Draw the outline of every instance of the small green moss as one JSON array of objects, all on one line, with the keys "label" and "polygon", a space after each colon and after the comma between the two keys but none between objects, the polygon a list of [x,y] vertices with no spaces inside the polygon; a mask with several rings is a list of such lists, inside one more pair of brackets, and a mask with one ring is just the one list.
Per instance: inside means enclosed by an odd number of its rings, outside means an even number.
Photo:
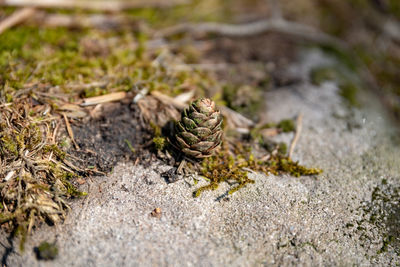
[{"label": "small green moss", "polygon": [[14,155],[14,156],[18,156],[18,146],[17,144],[10,136],[6,135],[0,139],[1,143],[0,151],[1,150],[5,150],[1,153],[10,153]]},{"label": "small green moss", "polygon": [[262,92],[260,88],[246,85],[245,86],[241,86],[225,85],[223,88],[222,100],[227,106],[239,112],[240,113],[245,114],[252,117],[256,115],[262,105]]},{"label": "small green moss", "polygon": [[248,169],[267,174],[274,174],[287,173],[296,177],[303,176],[316,175],[322,173],[322,170],[314,168],[307,168],[281,155],[273,156],[269,159],[265,161],[256,158],[252,152],[250,147],[245,147],[238,145],[234,155],[231,155],[226,149],[222,150],[219,154],[203,160],[200,174],[209,180],[209,184],[198,189],[193,193],[194,197],[198,197],[203,192],[207,190],[216,190],[221,182],[226,182],[233,186],[228,192],[228,194],[232,194],[250,183],[256,182],[248,177]]},{"label": "small green moss", "polygon": [[356,73],[359,67],[358,62],[354,59],[354,55],[351,52],[340,49],[334,46],[328,45],[322,45],[321,48],[324,52],[336,58],[340,64],[342,64],[350,70]]},{"label": "small green moss", "polygon": [[[16,217],[18,213],[17,213],[4,212],[0,213],[0,224],[10,221]],[[1,208],[4,209],[4,206]]]},{"label": "small green moss", "polygon": [[135,154],[135,152],[136,152],[134,148],[129,140],[126,139],[124,140],[127,145],[132,153]]},{"label": "small green moss", "polygon": [[55,260],[58,255],[58,248],[55,243],[49,243],[45,241],[41,243],[40,244],[37,248],[35,248],[36,255],[39,260]]},{"label": "small green moss", "polygon": [[283,129],[282,130],[282,132],[290,132],[295,131],[295,122],[291,119],[286,119],[281,121],[277,124],[277,128]]},{"label": "small green moss", "polygon": [[27,235],[27,222],[22,222],[24,223],[19,224],[16,229],[14,233],[15,236],[20,236],[20,240],[19,247],[20,251],[24,252],[24,246],[26,241]]},{"label": "small green moss", "polygon": [[312,175],[317,175],[322,173],[322,170],[314,168],[307,168],[303,166],[299,165],[299,163],[286,158],[279,158],[278,160],[277,158],[278,170],[290,174],[295,177]]},{"label": "small green moss", "polygon": [[324,81],[335,80],[338,78],[338,75],[335,69],[331,66],[326,66],[322,67],[317,67],[312,70],[310,74],[311,78],[311,82],[316,85],[321,85]]},{"label": "small green moss", "polygon": [[93,88],[84,89],[84,93],[83,93],[86,98],[98,96],[106,94],[110,92],[108,90],[104,88],[95,87]]},{"label": "small green moss", "polygon": [[7,103],[11,103],[13,100],[13,96],[11,94],[7,94],[6,92],[5,97]]},{"label": "small green moss", "polygon": [[203,160],[201,170],[201,175],[205,177],[209,180],[209,184],[198,189],[193,193],[194,197],[198,197],[201,193],[207,190],[216,190],[221,182],[228,182],[231,184],[238,184],[227,193],[233,194],[232,193],[243,187],[249,183],[254,183],[254,180],[248,178],[247,171],[243,170],[242,168],[247,166],[247,161],[251,161],[249,154],[246,162],[241,156],[235,157],[232,156],[227,153],[222,152],[217,155]]},{"label": "small green moss", "polygon": [[43,151],[45,153],[53,152],[55,156],[59,158],[60,160],[64,160],[66,157],[66,152],[62,151],[56,144],[50,144],[52,145],[48,145],[44,146]]},{"label": "small green moss", "polygon": [[347,101],[349,105],[356,107],[360,106],[360,104],[357,98],[357,94],[359,90],[359,89],[356,84],[355,84],[351,82],[347,82],[340,85],[340,89],[339,94]]},{"label": "small green moss", "polygon": [[155,144],[156,149],[160,151],[164,149],[166,144],[166,139],[163,137],[154,137],[153,140],[154,146]]},{"label": "small green moss", "polygon": [[391,0],[387,1],[389,2],[389,11],[395,16],[399,19],[400,19],[400,2],[396,0]]},{"label": "small green moss", "polygon": [[60,179],[63,185],[65,186],[66,190],[66,194],[69,196],[75,197],[79,197],[86,196],[87,194],[87,192],[80,191],[73,185],[68,180],[72,178],[74,174],[70,173],[65,173],[63,178]]},{"label": "small green moss", "polygon": [[151,127],[153,131],[153,135],[156,137],[162,136],[161,135],[161,127],[152,122],[150,122],[150,127]]},{"label": "small green moss", "polygon": [[278,153],[281,155],[286,155],[287,151],[287,144],[283,142],[280,142],[278,146]]}]

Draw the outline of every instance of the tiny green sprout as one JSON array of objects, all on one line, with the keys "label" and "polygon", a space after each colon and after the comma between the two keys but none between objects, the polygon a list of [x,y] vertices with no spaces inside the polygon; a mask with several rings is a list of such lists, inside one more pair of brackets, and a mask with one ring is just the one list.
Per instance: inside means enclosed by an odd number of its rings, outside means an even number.
[{"label": "tiny green sprout", "polygon": [[135,150],[133,146],[132,145],[129,140],[126,139],[124,140],[127,145],[132,153],[135,153]]}]

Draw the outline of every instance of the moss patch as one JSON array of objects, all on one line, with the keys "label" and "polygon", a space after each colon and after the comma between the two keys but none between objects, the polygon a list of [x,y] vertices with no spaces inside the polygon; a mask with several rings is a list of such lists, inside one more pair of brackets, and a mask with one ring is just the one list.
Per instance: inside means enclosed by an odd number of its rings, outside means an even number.
[{"label": "moss patch", "polygon": [[36,249],[35,247],[35,252],[38,259],[41,260],[54,260],[58,255],[58,247],[53,243],[49,243],[45,241],[44,240]]},{"label": "moss patch", "polygon": [[225,182],[233,186],[227,193],[231,194],[250,183],[254,183],[256,182],[248,177],[249,170],[252,171],[265,173],[267,175],[272,174],[277,175],[286,173],[297,177],[301,176],[316,175],[322,173],[322,170],[314,168],[307,168],[281,154],[276,154],[266,158],[267,159],[257,158],[251,151],[251,147],[244,147],[238,144],[235,149],[234,153],[229,152],[226,146],[219,154],[203,160],[200,170],[200,174],[208,180],[209,184],[198,189],[193,194],[196,198],[204,191],[217,189],[220,183]]},{"label": "moss patch", "polygon": [[313,69],[310,74],[311,82],[317,86],[321,85],[324,81],[333,81],[337,83],[339,87],[339,94],[346,102],[349,106],[354,107],[360,107],[360,102],[357,96],[362,86],[362,84],[356,76],[354,72],[347,66],[340,63],[326,66],[320,66]]}]

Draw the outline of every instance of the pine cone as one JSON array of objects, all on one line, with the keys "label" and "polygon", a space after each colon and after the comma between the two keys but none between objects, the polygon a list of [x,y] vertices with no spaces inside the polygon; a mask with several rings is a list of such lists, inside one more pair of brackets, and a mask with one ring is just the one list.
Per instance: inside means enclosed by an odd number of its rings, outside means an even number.
[{"label": "pine cone", "polygon": [[205,98],[199,99],[191,103],[189,107],[183,111],[181,121],[177,123],[176,127],[177,129],[176,139],[179,146],[186,155],[198,159],[208,157],[215,151],[216,147],[220,145],[222,138],[222,134],[223,132],[221,128],[222,121],[222,117],[218,109],[216,109],[215,104],[212,100]]}]

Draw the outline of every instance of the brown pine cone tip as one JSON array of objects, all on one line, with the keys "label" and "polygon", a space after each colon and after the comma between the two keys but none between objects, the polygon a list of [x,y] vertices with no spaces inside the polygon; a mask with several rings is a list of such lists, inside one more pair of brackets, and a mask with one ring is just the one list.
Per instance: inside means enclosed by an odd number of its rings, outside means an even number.
[{"label": "brown pine cone tip", "polygon": [[181,120],[176,125],[177,132],[176,137],[177,142],[183,153],[190,157],[199,159],[211,156],[218,146],[221,144],[223,132],[221,128],[222,121],[222,117],[218,109],[217,110],[213,101],[207,98],[201,98],[191,103],[188,108],[183,111]]}]

